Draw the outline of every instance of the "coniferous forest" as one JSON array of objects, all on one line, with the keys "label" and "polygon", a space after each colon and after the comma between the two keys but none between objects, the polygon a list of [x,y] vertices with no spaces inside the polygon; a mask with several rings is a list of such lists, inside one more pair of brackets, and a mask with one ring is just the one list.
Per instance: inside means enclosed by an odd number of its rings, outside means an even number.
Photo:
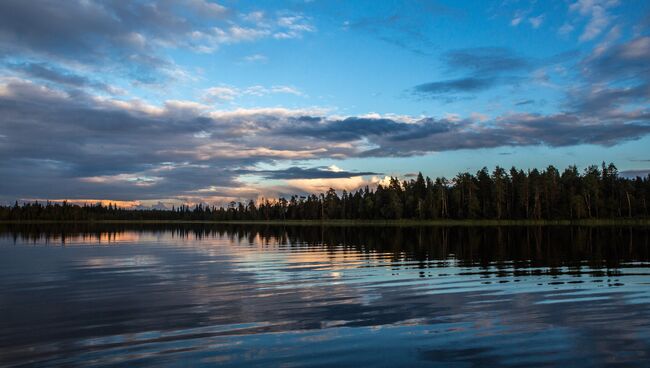
[{"label": "coniferous forest", "polygon": [[60,221],[109,220],[203,220],[210,221],[253,220],[325,220],[340,219],[395,220],[404,219],[427,220],[457,219],[526,220],[558,220],[647,218],[650,195],[650,176],[632,178],[620,177],[615,164],[590,166],[581,172],[573,165],[561,172],[552,165],[543,170],[534,169],[527,171],[497,167],[491,172],[486,168],[475,173],[460,173],[451,179],[439,178],[433,180],[420,174],[414,179],[401,181],[392,177],[388,185],[379,185],[374,189],[366,187],[350,193],[343,191],[340,195],[333,188],[321,194],[241,203],[231,202],[226,208],[201,204],[192,206],[182,205],[169,210],[151,209],[123,209],[111,204],[106,207],[100,204],[79,206],[67,203],[30,203],[0,206],[0,220],[49,220]]}]

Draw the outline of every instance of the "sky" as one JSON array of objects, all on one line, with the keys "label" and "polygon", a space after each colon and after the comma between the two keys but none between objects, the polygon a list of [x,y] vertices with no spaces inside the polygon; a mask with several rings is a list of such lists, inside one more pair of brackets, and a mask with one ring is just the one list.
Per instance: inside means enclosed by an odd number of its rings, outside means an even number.
[{"label": "sky", "polygon": [[152,1],[88,0],[49,1],[2,0],[0,4],[0,202],[66,199],[77,203],[111,201],[123,206],[158,207],[202,203],[221,205],[233,201],[308,194],[334,189],[349,191],[380,183],[390,176],[409,178],[419,171],[433,178],[498,166],[528,168],[579,166],[615,162],[622,175],[646,175],[650,170],[650,3],[646,0],[468,1],[343,1],[329,0],[251,1],[171,0]]}]

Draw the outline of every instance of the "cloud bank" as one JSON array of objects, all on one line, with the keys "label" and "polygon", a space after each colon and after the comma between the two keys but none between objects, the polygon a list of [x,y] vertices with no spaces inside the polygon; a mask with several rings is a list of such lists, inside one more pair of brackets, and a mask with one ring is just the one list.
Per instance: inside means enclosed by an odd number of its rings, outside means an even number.
[{"label": "cloud bank", "polygon": [[[299,160],[368,157],[410,156],[442,151],[513,146],[562,146],[589,144],[608,146],[642,137],[650,132],[650,114],[647,110],[623,111],[593,116],[578,108],[574,111],[549,115],[537,114],[507,114],[491,120],[397,117],[336,117],[317,111],[293,109],[245,109],[222,111],[192,101],[168,101],[161,105],[151,105],[141,101],[103,98],[75,90],[58,89],[24,79],[12,77],[0,81],[0,154],[0,175],[5,178],[0,184],[0,193],[6,198],[100,198],[108,192],[120,200],[179,198],[230,198],[255,193],[239,181],[240,175],[253,174],[271,179],[338,179],[379,174],[372,172],[348,172],[292,167],[282,171],[258,170],[257,165]],[[618,97],[608,101],[617,104]]]}]

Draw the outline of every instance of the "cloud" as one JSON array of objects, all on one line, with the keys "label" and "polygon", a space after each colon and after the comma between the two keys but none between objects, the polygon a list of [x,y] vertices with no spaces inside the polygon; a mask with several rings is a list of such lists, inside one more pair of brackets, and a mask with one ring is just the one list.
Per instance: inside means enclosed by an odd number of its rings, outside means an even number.
[{"label": "cloud", "polygon": [[263,177],[267,179],[280,180],[307,179],[333,179],[348,178],[360,176],[382,175],[381,173],[371,172],[353,172],[341,170],[333,166],[331,167],[318,167],[310,168],[292,167],[282,170],[241,170],[237,171],[238,174],[247,175],[255,175]]},{"label": "cloud", "polygon": [[565,36],[571,33],[575,28],[574,26],[568,23],[564,23],[559,29],[558,27],[558,34],[562,36]]},{"label": "cloud", "polygon": [[621,111],[602,115],[576,111],[550,115],[534,114],[507,114],[490,119],[477,116],[440,118],[369,115],[365,117],[345,117],[329,116],[319,109],[296,110],[277,108],[221,111],[193,101],[168,101],[158,106],[137,100],[120,100],[84,94],[75,95],[53,87],[17,78],[4,78],[0,83],[0,145],[0,176],[13,179],[0,181],[0,192],[4,201],[19,198],[105,198],[108,192],[113,199],[154,201],[171,198],[195,201],[201,198],[214,201],[250,196],[261,188],[243,185],[239,178],[243,175],[260,175],[268,179],[282,180],[296,188],[320,188],[338,183],[348,188],[368,182],[362,177],[380,174],[368,171],[347,171],[334,168],[310,168],[290,167],[284,170],[257,170],[258,165],[299,160],[366,157],[410,156],[450,150],[536,145],[561,146],[588,144],[610,146],[624,141],[638,139],[650,132],[650,113],[642,111]]},{"label": "cloud", "polygon": [[589,41],[594,39],[600,35],[612,22],[612,17],[608,10],[620,4],[618,0],[579,0],[569,6],[570,12],[577,12],[580,16],[588,18],[588,21],[582,33],[578,39],[582,42]]},{"label": "cloud", "polygon": [[497,47],[478,47],[480,48],[459,49],[450,51],[444,55],[443,60],[447,65],[450,71],[464,70],[479,74],[495,74],[525,70],[530,67],[530,61],[525,58],[518,55],[509,49]]},{"label": "cloud", "polygon": [[520,106],[534,104],[535,102],[534,100],[528,99],[526,100],[521,100],[515,103],[515,106]]},{"label": "cloud", "polygon": [[245,96],[250,96],[261,97],[273,94],[289,94],[297,96],[303,96],[304,94],[298,89],[292,86],[278,85],[267,87],[259,85],[255,85],[244,88],[238,88],[230,86],[218,86],[209,88],[205,90],[202,97],[204,101],[213,102],[226,102],[235,100],[237,98]]},{"label": "cloud", "polygon": [[510,26],[516,27],[523,23],[527,21],[531,27],[535,29],[539,28],[545,19],[545,15],[541,14],[536,16],[529,16],[533,9],[517,9],[514,13],[510,21]]},{"label": "cloud", "polygon": [[243,61],[250,63],[263,63],[267,61],[268,61],[268,59],[265,55],[259,54],[253,54],[251,55],[245,56],[243,59]]},{"label": "cloud", "polygon": [[123,94],[124,92],[118,88],[109,85],[102,82],[96,81],[89,78],[70,71],[52,67],[45,63],[23,63],[17,64],[9,65],[10,70],[29,78],[34,78],[55,83],[61,85],[79,88],[89,87],[101,91],[113,94]]},{"label": "cloud", "polygon": [[539,28],[543,22],[545,17],[544,15],[538,15],[540,16],[528,18],[528,20],[532,27],[535,29]]},{"label": "cloud", "polygon": [[568,103],[574,109],[585,112],[607,114],[618,113],[617,109],[628,104],[636,102],[642,103],[647,102],[650,97],[650,84],[645,83],[630,87],[609,87],[598,85],[594,85],[574,91],[570,96]]},{"label": "cloud", "polygon": [[452,50],[443,55],[442,60],[450,73],[463,73],[463,77],[420,84],[410,89],[414,94],[423,97],[450,100],[458,98],[458,94],[465,94],[484,91],[499,85],[508,84],[516,84],[522,79],[518,74],[531,68],[533,64],[528,60],[515,54],[510,49],[493,47],[482,47],[478,48]]},{"label": "cloud", "polygon": [[222,86],[218,86],[216,87],[212,87],[204,91],[204,95],[203,99],[207,101],[215,102],[231,101],[241,95],[238,89],[232,87]]},{"label": "cloud", "polygon": [[568,92],[566,102],[567,107],[585,114],[592,113],[615,115],[627,115],[630,120],[644,119],[648,114],[648,107],[646,102],[650,99],[650,68],[647,64],[647,60],[650,59],[650,37],[641,36],[616,44],[610,43],[597,47],[594,52],[582,60],[579,64],[584,83],[575,87]]},{"label": "cloud", "polygon": [[[351,32],[362,32],[391,45],[419,55],[430,55],[432,51],[438,47],[435,40],[431,35],[435,31],[431,26],[436,23],[431,20],[446,17],[453,17],[458,18],[463,16],[462,11],[435,1],[417,1],[403,2],[387,1],[378,6],[376,2],[366,1],[348,5],[338,4],[336,11],[332,16],[339,23],[341,18],[345,19],[342,25],[344,30]],[[360,6],[373,11],[361,12],[362,16],[358,16],[358,10]]]},{"label": "cloud", "polygon": [[281,93],[282,94],[290,94],[302,97],[303,93],[295,87],[282,85],[276,85],[269,87],[259,85],[255,85],[242,90],[243,95],[265,96],[265,95]]},{"label": "cloud", "polygon": [[284,190],[285,193],[292,194],[301,193],[306,194],[323,193],[332,188],[336,190],[345,190],[349,192],[357,190],[366,186],[376,186],[381,179],[377,177],[373,177],[369,179],[365,179],[359,175],[354,177],[344,178],[329,178],[307,179],[291,179],[287,180],[287,186]]},{"label": "cloud", "polygon": [[520,11],[516,11],[514,15],[510,22],[511,26],[517,26],[523,22],[527,13],[528,12]]},{"label": "cloud", "polygon": [[300,38],[304,33],[313,32],[316,30],[315,27],[308,22],[307,18],[301,15],[292,15],[288,16],[281,16],[277,21],[277,25],[282,29],[273,34],[273,37],[277,39],[285,39]]},{"label": "cloud", "polygon": [[321,117],[302,116],[297,118],[290,118],[291,123],[279,128],[274,134],[285,135],[289,136],[293,134],[314,139],[338,142],[360,141],[366,139],[372,141],[381,137],[386,137],[390,139],[402,139],[412,135],[430,134],[448,129],[446,122],[437,122],[431,119],[421,119],[417,125],[388,118],[375,118],[349,117],[342,119],[329,119]]},{"label": "cloud", "polygon": [[432,96],[437,95],[443,95],[452,92],[472,92],[485,90],[491,88],[497,83],[497,79],[491,78],[485,78],[468,77],[456,79],[433,82],[418,85],[413,88],[416,93]]},{"label": "cloud", "polygon": [[227,9],[223,6],[214,2],[206,0],[188,0],[184,4],[195,12],[195,13],[205,17],[209,17],[220,18],[226,15]]},{"label": "cloud", "polygon": [[300,14],[278,14],[266,21],[238,17],[235,11],[213,2],[204,0],[154,1],[139,1],[133,2],[112,0],[100,2],[92,0],[74,0],[62,2],[45,1],[34,4],[18,0],[0,1],[0,53],[48,64],[82,65],[88,69],[105,72],[108,68],[143,83],[155,83],[162,79],[173,77],[175,66],[160,50],[173,49],[184,49],[202,53],[214,52],[223,45],[254,41],[264,38],[296,38],[315,29],[308,18]]},{"label": "cloud", "polygon": [[650,68],[647,62],[650,57],[650,36],[641,36],[625,42],[601,49],[596,53],[587,58],[581,63],[583,68],[583,73],[593,80],[611,80],[617,78],[643,78],[648,79],[650,76]]}]

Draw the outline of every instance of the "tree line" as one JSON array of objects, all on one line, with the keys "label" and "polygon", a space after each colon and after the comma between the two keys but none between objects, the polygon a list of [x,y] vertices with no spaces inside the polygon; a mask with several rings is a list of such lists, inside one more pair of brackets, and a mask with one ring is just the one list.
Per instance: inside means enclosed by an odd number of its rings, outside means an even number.
[{"label": "tree line", "polygon": [[349,193],[343,190],[340,196],[334,188],[318,195],[282,197],[275,200],[232,202],[227,206],[211,206],[203,204],[174,206],[171,210],[149,209],[123,209],[111,204],[105,206],[100,204],[79,206],[68,203],[30,203],[0,206],[0,220],[213,220],[217,221],[240,220],[313,220],[346,219],[390,220],[409,219],[429,220],[442,219],[551,220],[600,218],[605,219],[628,218],[647,218],[650,195],[650,176],[630,178],[620,177],[615,164],[588,166],[582,173],[574,166],[570,166],[560,173],[555,167],[549,166],[543,170],[534,169],[526,171],[512,167],[509,171],[497,166],[491,173],[486,167],[474,174],[463,172],[450,179],[442,177],[434,180],[419,173],[414,179],[404,180],[392,177],[387,184],[377,186],[374,190],[367,187]]}]

